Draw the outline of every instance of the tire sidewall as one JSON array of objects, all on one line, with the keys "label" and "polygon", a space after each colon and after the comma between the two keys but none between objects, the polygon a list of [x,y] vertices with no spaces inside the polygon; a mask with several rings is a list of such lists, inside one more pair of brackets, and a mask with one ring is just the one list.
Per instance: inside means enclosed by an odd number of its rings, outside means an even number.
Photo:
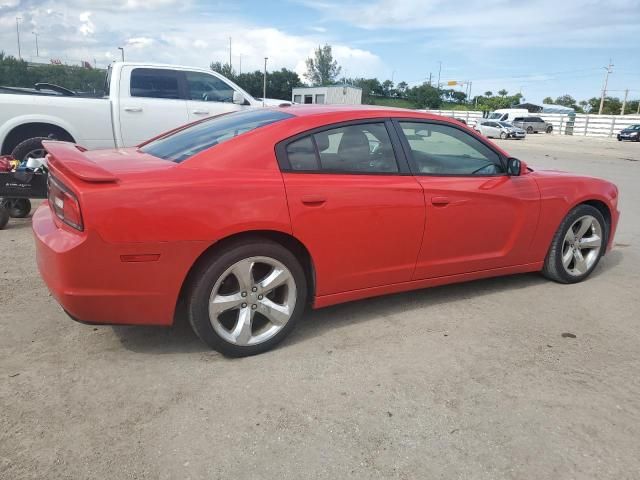
[{"label": "tire sidewall", "polygon": [[2,202],[3,207],[8,211],[10,217],[15,218],[24,218],[28,216],[31,211],[32,207],[30,200],[25,198],[5,198]]},{"label": "tire sidewall", "polygon": [[43,148],[42,142],[46,140],[51,140],[47,137],[32,137],[21,142],[12,150],[11,155],[13,158],[22,162],[26,159],[26,155],[30,152],[34,150]]},{"label": "tire sidewall", "polygon": [[7,224],[9,221],[10,217],[9,213],[6,208],[5,208],[0,205],[0,230],[4,229],[4,228]]},{"label": "tire sidewall", "polygon": [[[546,263],[553,263],[552,268],[563,283],[577,283],[587,278],[597,266],[606,249],[609,233],[609,228],[602,214],[599,210],[592,206],[583,204],[578,206],[573,209],[566,215],[553,240],[553,244],[549,251]],[[568,230],[577,219],[586,215],[591,215],[600,223],[603,234],[602,245],[598,257],[594,263],[584,274],[576,276],[569,274],[566,270],[562,262],[562,247],[564,242],[564,238]]]},{"label": "tire sidewall", "polygon": [[[204,259],[200,267],[194,273],[190,290],[187,299],[187,305],[189,320],[196,334],[210,346],[224,355],[232,357],[240,357],[258,354],[271,349],[285,338],[292,330],[306,308],[307,294],[307,283],[303,268],[297,258],[288,250],[279,244],[269,240],[238,243],[223,249],[217,254]],[[243,259],[257,256],[262,256],[274,258],[286,266],[293,275],[296,286],[297,298],[293,313],[286,325],[273,337],[266,341],[256,345],[246,346],[241,346],[230,344],[218,335],[211,324],[209,316],[209,301],[212,290],[219,277],[233,264]]]}]

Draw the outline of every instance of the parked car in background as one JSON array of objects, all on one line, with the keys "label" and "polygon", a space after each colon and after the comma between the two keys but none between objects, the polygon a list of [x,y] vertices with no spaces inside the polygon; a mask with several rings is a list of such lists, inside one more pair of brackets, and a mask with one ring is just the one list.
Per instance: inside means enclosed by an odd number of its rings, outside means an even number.
[{"label": "parked car in background", "polygon": [[627,140],[635,141],[640,143],[640,124],[635,124],[629,126],[625,128],[617,134],[618,141]]},{"label": "parked car in background", "polygon": [[44,142],[50,169],[49,201],[42,204],[33,217],[38,267],[51,292],[71,317],[90,323],[171,325],[183,305],[195,333],[211,347],[231,356],[251,355],[270,349],[289,334],[309,304],[316,308],[368,297],[500,275],[537,271],[562,284],[585,280],[612,245],[619,216],[617,187],[608,181],[559,172],[536,171],[454,120],[415,111],[377,107],[296,106],[288,108],[256,109],[202,120],[130,149],[87,151],[65,142]]},{"label": "parked car in background", "polygon": [[518,139],[524,139],[526,136],[526,132],[520,128],[516,127],[508,122],[485,120],[477,123],[474,129],[483,135],[492,138],[498,138],[505,139],[509,138]]},{"label": "parked car in background", "polygon": [[513,125],[526,131],[527,134],[537,133],[540,132],[551,133],[553,130],[553,125],[547,122],[540,117],[532,116],[528,116],[524,117],[515,117],[512,123]]},{"label": "parked car in background", "polygon": [[48,85],[31,95],[24,89],[17,90],[5,89],[0,94],[0,154],[12,154],[20,160],[42,154],[42,140],[48,137],[80,144],[89,149],[135,146],[159,134],[193,121],[223,113],[255,107],[282,105],[291,105],[290,101],[270,99],[258,100],[230,80],[211,70],[194,67],[125,62],[116,62],[109,67],[105,81],[106,98],[93,98],[81,97],[66,89]]}]

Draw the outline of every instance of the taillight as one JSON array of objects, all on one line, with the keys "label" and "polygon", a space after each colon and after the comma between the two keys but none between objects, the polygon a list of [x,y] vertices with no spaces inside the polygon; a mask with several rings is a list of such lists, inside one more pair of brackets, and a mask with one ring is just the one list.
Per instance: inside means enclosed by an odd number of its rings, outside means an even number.
[{"label": "taillight", "polygon": [[48,180],[48,200],[50,207],[55,214],[61,221],[75,229],[82,231],[83,225],[80,207],[77,197],[63,184],[49,175]]}]

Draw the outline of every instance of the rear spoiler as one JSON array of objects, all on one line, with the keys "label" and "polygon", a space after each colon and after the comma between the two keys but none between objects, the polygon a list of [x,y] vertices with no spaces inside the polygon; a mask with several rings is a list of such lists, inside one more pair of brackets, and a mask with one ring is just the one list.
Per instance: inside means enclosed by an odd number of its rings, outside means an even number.
[{"label": "rear spoiler", "polygon": [[89,159],[84,154],[86,148],[69,142],[53,141],[42,141],[42,145],[49,154],[47,158],[48,164],[54,168],[84,181],[94,183],[109,183],[118,181],[118,177]]}]

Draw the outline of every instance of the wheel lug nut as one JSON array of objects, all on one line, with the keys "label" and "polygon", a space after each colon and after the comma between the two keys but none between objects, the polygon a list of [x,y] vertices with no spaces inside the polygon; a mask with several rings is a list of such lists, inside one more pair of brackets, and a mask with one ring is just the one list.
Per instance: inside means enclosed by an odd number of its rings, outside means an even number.
[{"label": "wheel lug nut", "polygon": [[262,300],[263,299],[263,295],[258,295],[258,300]]},{"label": "wheel lug nut", "polygon": [[257,287],[253,286],[255,287],[252,287],[252,292],[256,292],[257,291]]},{"label": "wheel lug nut", "polygon": [[247,295],[247,292],[243,292],[245,291],[241,292],[241,296],[244,297],[248,296]]},{"label": "wheel lug nut", "polygon": [[258,307],[257,306],[256,304],[252,304],[251,308],[254,310]]},{"label": "wheel lug nut", "polygon": [[246,303],[242,303],[241,307],[244,308],[248,307],[247,306],[247,304]]}]

